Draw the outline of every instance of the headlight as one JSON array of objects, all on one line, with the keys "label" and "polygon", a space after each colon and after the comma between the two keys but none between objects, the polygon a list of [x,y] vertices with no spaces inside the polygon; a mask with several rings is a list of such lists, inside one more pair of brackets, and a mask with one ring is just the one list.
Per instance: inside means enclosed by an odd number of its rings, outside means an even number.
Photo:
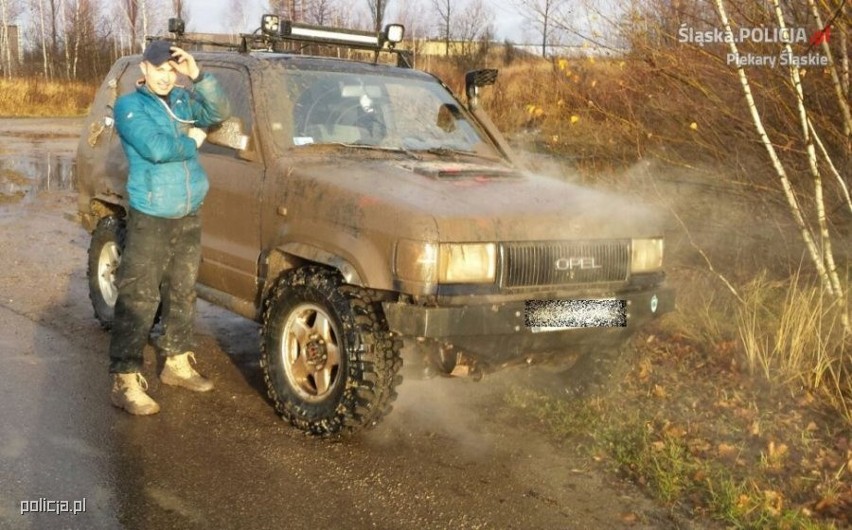
[{"label": "headlight", "polygon": [[631,264],[631,273],[643,273],[656,271],[662,268],[664,242],[662,238],[653,238],[651,239],[636,239],[632,240]]},{"label": "headlight", "polygon": [[395,275],[401,280],[428,284],[438,282],[448,284],[471,283],[493,283],[496,277],[496,245],[492,243],[451,243],[437,244],[408,240],[400,240],[397,244],[395,256]]},{"label": "headlight", "polygon": [[496,276],[496,245],[492,243],[485,244],[475,243],[467,243],[463,244],[441,244],[439,250],[439,283],[492,283]]}]

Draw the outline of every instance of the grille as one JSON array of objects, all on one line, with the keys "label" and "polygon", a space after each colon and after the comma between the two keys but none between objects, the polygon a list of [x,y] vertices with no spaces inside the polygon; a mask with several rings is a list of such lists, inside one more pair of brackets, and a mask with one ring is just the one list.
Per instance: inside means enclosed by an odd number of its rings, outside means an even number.
[{"label": "grille", "polygon": [[599,240],[593,241],[549,242],[516,242],[502,244],[502,287],[509,288],[574,285],[603,282],[619,282],[627,280],[630,261],[630,240]]}]

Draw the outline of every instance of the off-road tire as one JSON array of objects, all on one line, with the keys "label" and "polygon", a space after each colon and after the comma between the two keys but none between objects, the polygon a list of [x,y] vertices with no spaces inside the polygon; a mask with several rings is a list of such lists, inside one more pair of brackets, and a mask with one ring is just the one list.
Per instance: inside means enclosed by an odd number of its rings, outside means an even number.
[{"label": "off-road tire", "polygon": [[[261,351],[261,364],[270,399],[279,415],[297,428],[314,435],[346,435],[374,426],[390,411],[397,394],[395,390],[403,378],[398,373],[402,365],[400,353],[402,341],[390,333],[378,298],[371,291],[346,284],[336,271],[314,265],[284,272],[270,292],[265,304]],[[334,378],[323,393],[317,384],[317,395],[305,397],[305,389],[293,374],[295,361],[287,368],[283,345],[284,335],[298,316],[313,311],[328,319],[334,335],[338,361]],[[299,355],[305,350],[299,347]],[[292,347],[286,352],[293,353]]]},{"label": "off-road tire", "polygon": [[[124,219],[113,216],[102,217],[98,223],[92,235],[88,252],[88,271],[89,297],[91,301],[96,319],[105,330],[110,330],[114,317],[114,307],[115,301],[104,289],[104,282],[109,282],[108,274],[114,280],[115,269],[120,261],[120,254],[124,247],[126,228]],[[118,250],[119,261],[110,266],[111,271],[105,270],[105,261],[109,261],[108,256],[110,248]]]}]

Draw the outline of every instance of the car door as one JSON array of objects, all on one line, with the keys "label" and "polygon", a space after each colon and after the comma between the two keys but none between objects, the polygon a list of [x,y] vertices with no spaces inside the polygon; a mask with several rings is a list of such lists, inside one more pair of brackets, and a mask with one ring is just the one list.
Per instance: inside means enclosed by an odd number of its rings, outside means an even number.
[{"label": "car door", "polygon": [[232,115],[241,119],[249,139],[248,148],[241,150],[205,142],[200,149],[200,161],[209,178],[210,188],[202,209],[202,261],[199,273],[199,284],[225,293],[254,304],[257,293],[258,258],[260,254],[260,191],[264,172],[264,168],[254,129],[252,88],[247,68],[240,65],[201,65],[204,70],[216,76],[230,99]]}]

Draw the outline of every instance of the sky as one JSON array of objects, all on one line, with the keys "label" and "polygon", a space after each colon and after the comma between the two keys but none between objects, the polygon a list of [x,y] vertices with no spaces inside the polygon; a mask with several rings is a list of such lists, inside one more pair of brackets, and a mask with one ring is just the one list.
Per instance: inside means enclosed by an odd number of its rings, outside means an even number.
[{"label": "sky", "polygon": [[[190,7],[190,15],[187,30],[198,32],[225,32],[229,29],[226,22],[232,18],[228,9],[229,2],[225,0],[187,0]],[[508,38],[517,43],[525,41],[534,41],[534,35],[528,31],[526,35],[519,23],[520,17],[510,8],[503,6],[504,2],[491,2],[495,10],[495,27],[497,40]],[[246,33],[252,31],[259,25],[265,0],[246,0],[243,2],[247,20],[251,21],[252,27],[243,29]],[[394,3],[390,4],[385,18],[389,22],[393,22],[393,13]],[[352,0],[362,3],[366,7],[366,0]],[[423,0],[423,5],[429,5],[429,0]]]}]

